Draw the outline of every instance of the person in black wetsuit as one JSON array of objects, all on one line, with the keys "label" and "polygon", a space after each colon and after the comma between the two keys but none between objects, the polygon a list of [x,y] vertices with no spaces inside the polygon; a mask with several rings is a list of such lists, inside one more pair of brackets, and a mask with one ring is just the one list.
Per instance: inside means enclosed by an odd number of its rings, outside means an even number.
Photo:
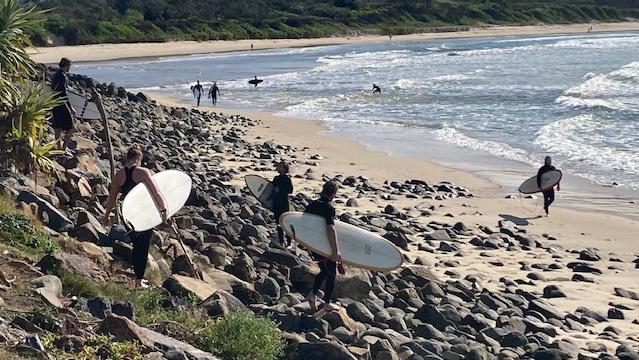
[{"label": "person in black wetsuit", "polygon": [[381,88],[375,84],[373,84],[372,94],[373,93],[377,93],[381,94]]},{"label": "person in black wetsuit", "polygon": [[279,219],[282,214],[289,211],[289,196],[293,191],[293,187],[290,176],[288,175],[289,169],[288,162],[282,161],[276,165],[276,169],[279,174],[273,178],[273,194],[272,198],[273,202],[273,206],[274,218],[277,224],[277,228],[278,238],[282,246],[285,247],[290,244],[290,239],[287,234],[285,239],[283,230],[279,223]]},{"label": "person in black wetsuit", "polygon": [[59,63],[59,69],[52,75],[51,85],[52,90],[58,94],[58,97],[64,98],[64,103],[53,108],[52,111],[52,126],[55,132],[55,139],[59,149],[66,152],[67,146],[76,130],[73,117],[75,114],[75,110],[71,105],[67,97],[68,80],[67,75],[70,70],[71,62],[68,58],[62,58]]},{"label": "person in black wetsuit", "polygon": [[201,97],[204,91],[203,87],[202,86],[198,80],[196,85],[192,87],[192,91],[197,100],[197,106],[199,106]]},{"label": "person in black wetsuit", "polygon": [[213,84],[210,89],[208,95],[209,98],[211,98],[212,104],[215,106],[217,102],[217,97],[220,93],[220,91],[216,81],[214,81]]},{"label": "person in black wetsuit", "polygon": [[328,238],[332,248],[332,253],[329,258],[316,254],[312,254],[320,268],[320,272],[315,279],[313,288],[306,298],[312,310],[316,311],[316,296],[323,282],[325,281],[324,299],[324,310],[330,311],[338,308],[332,303],[332,294],[334,287],[337,269],[337,263],[341,261],[341,255],[339,249],[334,225],[336,214],[335,208],[331,204],[332,199],[336,196],[338,188],[337,184],[333,181],[329,181],[324,184],[319,199],[312,201],[306,208],[305,213],[315,214],[324,218],[326,222]]},{"label": "person in black wetsuit", "polygon": [[[538,170],[537,179],[537,184],[540,189],[541,187],[542,175],[548,171],[557,170],[552,164],[552,160],[550,156],[545,156],[545,164]],[[553,186],[542,193],[544,197],[544,209],[547,217],[549,214],[549,209],[550,205],[554,202],[555,195]],[[557,187],[557,191],[560,191],[560,185],[558,182]]]},{"label": "person in black wetsuit", "polygon": [[[163,224],[167,223],[167,205],[160,193],[157,185],[153,179],[151,172],[147,169],[141,166],[142,158],[142,152],[139,145],[133,145],[128,150],[126,156],[126,167],[117,172],[112,180],[109,197],[105,206],[105,211],[103,225],[108,227],[109,223],[109,215],[116,203],[119,193],[123,198],[139,183],[144,183],[153,197],[159,212],[160,212]],[[135,275],[135,288],[143,288],[149,286],[145,283],[144,276],[148,258],[148,254],[152,233],[152,229],[141,232],[131,232],[131,238],[133,246],[132,259],[133,267]]]}]

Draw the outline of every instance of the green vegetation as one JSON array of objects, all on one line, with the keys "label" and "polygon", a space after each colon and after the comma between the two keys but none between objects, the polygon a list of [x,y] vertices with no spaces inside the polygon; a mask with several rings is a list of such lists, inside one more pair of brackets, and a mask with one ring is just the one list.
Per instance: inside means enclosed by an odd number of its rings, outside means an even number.
[{"label": "green vegetation", "polygon": [[53,343],[55,337],[52,333],[47,333],[42,336],[43,345],[57,360],[90,360],[107,358],[113,360],[139,360],[143,359],[143,350],[138,342],[130,341],[117,342],[112,340],[109,336],[103,335],[93,335],[88,338],[80,353],[74,352],[70,353],[56,348]]},{"label": "green vegetation", "polygon": [[362,33],[393,34],[458,30],[457,26],[500,24],[576,23],[594,21],[622,21],[628,17],[639,18],[639,4],[632,0],[387,0],[241,0],[232,1],[212,0],[202,2],[193,0],[172,1],[168,0],[78,0],[72,3],[62,0],[43,0],[38,2],[39,8],[51,10],[43,27],[31,31],[36,42],[43,44],[54,37],[70,44],[105,43],[181,40],[293,38],[316,37]]},{"label": "green vegetation", "polygon": [[65,291],[70,294],[88,297],[104,296],[117,301],[131,302],[135,310],[136,322],[142,326],[164,323],[172,336],[192,344],[203,350],[216,353],[226,358],[241,360],[270,360],[278,358],[282,351],[284,344],[282,340],[280,331],[272,320],[259,317],[251,313],[243,311],[230,313],[219,319],[212,319],[204,312],[196,307],[193,297],[186,297],[182,299],[183,307],[180,311],[167,309],[162,305],[169,300],[167,292],[161,288],[138,289],[132,290],[119,283],[110,282],[103,286],[98,286],[89,280],[71,274],[65,273],[60,275]]},{"label": "green vegetation", "polygon": [[41,84],[33,83],[31,79],[36,78],[39,71],[25,50],[33,45],[27,32],[40,29],[44,20],[44,11],[38,11],[34,5],[23,7],[15,0],[3,0],[0,4],[0,163],[4,166],[11,165],[17,170],[26,173],[35,172],[37,177],[37,171],[53,172],[53,164],[50,156],[55,154],[55,142],[45,143],[45,120],[51,109],[60,103],[53,93],[46,94]]},{"label": "green vegetation", "polygon": [[37,221],[29,218],[22,213],[8,206],[8,201],[0,198],[0,242],[18,249],[28,254],[37,255],[56,252],[60,250],[58,242],[53,238],[42,231],[41,226]]}]

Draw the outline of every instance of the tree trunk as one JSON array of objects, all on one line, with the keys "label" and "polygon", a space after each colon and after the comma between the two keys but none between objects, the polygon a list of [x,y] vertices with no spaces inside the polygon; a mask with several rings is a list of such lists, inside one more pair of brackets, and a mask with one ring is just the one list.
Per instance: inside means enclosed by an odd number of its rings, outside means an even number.
[{"label": "tree trunk", "polygon": [[[109,128],[108,120],[102,104],[102,99],[100,95],[97,91],[94,83],[91,87],[92,99],[96,104],[101,116],[102,121],[104,130],[104,141],[107,146],[108,158],[110,166],[110,178],[112,182],[115,174],[115,165],[112,145]],[[119,209],[116,205],[115,209],[116,215],[116,220],[114,223],[119,223],[120,218]]]}]

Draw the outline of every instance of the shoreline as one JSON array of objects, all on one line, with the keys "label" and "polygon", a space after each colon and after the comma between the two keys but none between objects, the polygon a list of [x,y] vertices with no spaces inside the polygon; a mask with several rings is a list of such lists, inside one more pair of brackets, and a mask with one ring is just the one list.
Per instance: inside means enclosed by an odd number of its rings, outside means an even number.
[{"label": "shoreline", "polygon": [[[208,53],[243,51],[249,51],[252,44],[255,50],[259,50],[353,44],[378,43],[389,41],[389,36],[373,35],[364,35],[360,36],[301,39],[283,39],[215,41],[179,41],[160,43],[138,43],[104,44],[30,48],[29,53],[34,61],[47,64],[55,64],[63,57],[67,57],[76,62],[104,61],[126,59],[168,56],[190,55]],[[512,26],[498,26],[474,27],[467,31],[394,35],[391,41],[406,42],[413,42],[430,40],[485,37],[500,37],[530,35],[548,35],[586,33],[585,28],[593,26],[592,32],[639,31],[639,22],[620,22],[616,23],[588,23],[560,25]]]},{"label": "shoreline", "polygon": [[[447,167],[426,159],[407,158],[391,155],[383,151],[368,148],[358,141],[326,134],[326,127],[318,120],[307,120],[279,117],[269,113],[236,110],[200,105],[199,111],[209,111],[227,115],[239,115],[261,121],[263,125],[249,130],[249,134],[261,141],[271,141],[299,148],[305,148],[321,157],[317,165],[323,173],[332,176],[337,174],[363,176],[380,183],[385,181],[417,179],[432,183],[448,181],[469,189],[475,197],[446,200],[446,210],[457,220],[465,223],[493,226],[500,221],[508,221],[523,224],[530,233],[549,233],[562,240],[562,246],[567,248],[588,246],[613,252],[628,253],[630,248],[639,251],[639,245],[635,245],[635,235],[639,227],[639,220],[619,214],[570,206],[559,197],[552,208],[550,217],[540,217],[541,209],[537,203],[542,199],[509,199],[502,195],[503,187],[472,172]],[[149,98],[169,107],[195,108],[189,102],[160,93],[146,92]],[[432,216],[435,221],[450,222],[451,216]],[[400,203],[403,208],[416,204]],[[300,174],[300,169],[293,169],[293,174]],[[368,210],[380,211],[374,207]]]}]

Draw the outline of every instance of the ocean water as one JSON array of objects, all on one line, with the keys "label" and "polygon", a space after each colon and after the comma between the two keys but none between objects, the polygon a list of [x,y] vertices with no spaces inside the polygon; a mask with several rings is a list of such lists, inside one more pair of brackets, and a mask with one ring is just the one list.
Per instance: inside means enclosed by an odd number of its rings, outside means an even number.
[{"label": "ocean water", "polygon": [[[354,138],[370,147],[399,155],[421,157],[482,173],[513,189],[526,174],[533,175],[546,154],[553,156],[556,165],[583,187],[612,186],[635,193],[639,188],[639,33],[584,34],[576,35],[464,39],[334,46],[142,59],[78,64],[72,70],[106,82],[113,82],[132,91],[159,91],[192,101],[190,86],[198,79],[207,88],[216,79],[222,93],[218,107],[268,111],[284,116],[325,121],[334,135]],[[265,81],[257,88],[246,83],[255,75]],[[370,93],[373,82],[382,88],[381,96]]]}]

